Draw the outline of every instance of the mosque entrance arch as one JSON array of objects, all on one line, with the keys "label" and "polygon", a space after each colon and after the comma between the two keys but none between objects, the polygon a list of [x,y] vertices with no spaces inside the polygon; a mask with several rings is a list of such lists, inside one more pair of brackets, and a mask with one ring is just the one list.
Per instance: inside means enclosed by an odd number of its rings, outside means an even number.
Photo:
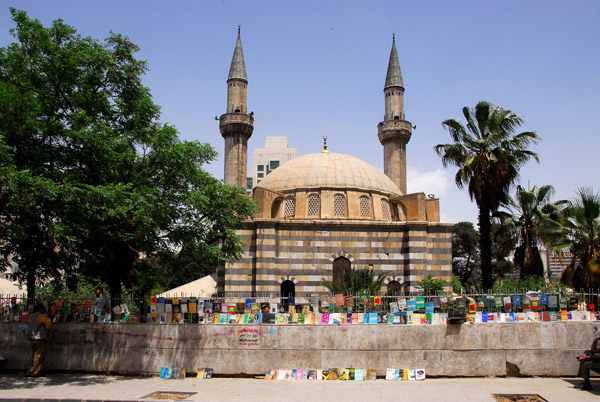
[{"label": "mosque entrance arch", "polygon": [[284,308],[284,312],[288,313],[289,299],[291,297],[295,297],[295,283],[290,280],[286,280],[281,283],[280,288],[281,300],[281,304]]},{"label": "mosque entrance arch", "polygon": [[333,261],[333,265],[332,282],[339,290],[339,291],[343,291],[343,285],[344,275],[351,270],[351,264],[350,260],[344,257],[338,257]]}]

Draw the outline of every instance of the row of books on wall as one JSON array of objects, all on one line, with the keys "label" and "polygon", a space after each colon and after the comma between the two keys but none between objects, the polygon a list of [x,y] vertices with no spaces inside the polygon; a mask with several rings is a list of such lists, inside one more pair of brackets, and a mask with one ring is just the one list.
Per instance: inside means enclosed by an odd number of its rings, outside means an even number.
[{"label": "row of books on wall", "polygon": [[[331,368],[329,369],[289,369],[269,370],[265,376],[265,380],[315,380],[319,381],[323,380],[362,381],[373,381],[377,379],[377,369],[340,368]],[[424,380],[426,376],[424,369],[398,369],[388,368],[386,371],[386,380]]]}]

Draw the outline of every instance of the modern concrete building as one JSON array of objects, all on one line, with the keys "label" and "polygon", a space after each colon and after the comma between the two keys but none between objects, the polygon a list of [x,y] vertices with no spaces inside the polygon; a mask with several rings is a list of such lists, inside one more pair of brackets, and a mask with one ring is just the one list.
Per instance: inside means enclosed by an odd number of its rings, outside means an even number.
[{"label": "modern concrete building", "polygon": [[[218,272],[218,291],[227,295],[250,296],[264,294],[306,296],[327,291],[322,282],[322,277],[340,285],[344,272],[352,268],[372,267],[377,275],[386,274],[384,289],[405,285],[407,290],[412,290],[428,273],[451,282],[451,224],[440,223],[439,199],[426,197],[424,193],[406,194],[406,147],[411,135],[411,125],[404,117],[404,87],[394,37],[384,87],[385,112],[384,121],[378,124],[378,137],[384,148],[385,173],[358,158],[329,152],[325,144],[323,151],[291,159],[261,178],[260,183],[256,183],[251,196],[260,210],[239,234],[245,241],[244,256],[238,261],[227,262]],[[226,141],[226,183],[240,184],[230,177],[240,177],[246,162],[246,142],[252,131],[252,117],[245,114],[246,74],[231,74],[244,65],[239,34],[228,81],[228,98],[241,100],[229,103],[228,112],[221,117],[221,131]],[[267,160],[253,162],[266,168]],[[232,89],[244,94],[230,95]],[[244,85],[231,87],[233,82]],[[240,144],[236,149],[230,143]]]},{"label": "modern concrete building", "polygon": [[265,148],[254,148],[252,155],[252,170],[248,173],[246,189],[251,194],[252,189],[258,184],[271,172],[277,168],[282,164],[298,156],[297,148],[289,148],[287,137],[283,136],[267,136],[265,140]]}]

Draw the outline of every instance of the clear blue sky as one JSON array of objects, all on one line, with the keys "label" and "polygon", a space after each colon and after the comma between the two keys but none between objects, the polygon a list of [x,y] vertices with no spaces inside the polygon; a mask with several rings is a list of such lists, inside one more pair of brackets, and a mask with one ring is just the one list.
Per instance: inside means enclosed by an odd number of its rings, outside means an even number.
[{"label": "clear blue sky", "polygon": [[[442,216],[447,221],[476,220],[477,209],[464,190],[460,191],[454,186],[454,168],[444,169],[432,146],[451,141],[440,122],[448,118],[462,118],[461,108],[485,100],[508,107],[526,119],[522,130],[536,131],[544,141],[532,149],[540,155],[541,163],[529,162],[521,171],[521,184],[553,184],[557,191],[555,198],[571,198],[579,187],[592,186],[599,191],[598,174],[600,138],[600,1],[384,1],[175,1],[10,1],[0,11],[0,47],[12,41],[7,31],[12,27],[8,7],[12,5],[47,24],[60,17],[84,35],[104,39],[110,30],[126,35],[142,48],[137,57],[148,60],[150,70],[145,79],[157,104],[162,105],[162,120],[176,125],[183,138],[211,143],[221,154],[224,144],[214,117],[225,112],[227,76],[239,23],[242,27],[242,39],[248,76],[248,110],[255,111],[255,129],[248,148],[262,147],[266,136],[285,135],[300,154],[319,152],[325,134],[331,151],[356,156],[382,169],[383,150],[377,138],[377,125],[384,113],[383,83],[394,32],[405,83],[405,117],[417,126],[408,145],[409,191],[423,191],[440,196]],[[218,178],[222,178],[223,168],[220,159],[206,168]]]}]

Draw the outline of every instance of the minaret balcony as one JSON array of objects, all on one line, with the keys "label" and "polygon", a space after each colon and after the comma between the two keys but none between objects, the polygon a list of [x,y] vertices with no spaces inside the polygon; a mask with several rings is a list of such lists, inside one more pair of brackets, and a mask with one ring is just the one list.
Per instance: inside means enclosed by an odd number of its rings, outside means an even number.
[{"label": "minaret balcony", "polygon": [[378,135],[379,139],[382,144],[386,142],[395,140],[399,140],[407,144],[411,137],[412,127],[411,123],[405,120],[386,120],[379,123],[378,126]]},{"label": "minaret balcony", "polygon": [[246,136],[248,138],[252,135],[253,129],[253,124],[254,120],[253,113],[249,114],[243,113],[227,113],[220,116],[219,119],[220,124],[219,125],[221,133],[223,136],[235,134],[242,135]]}]

